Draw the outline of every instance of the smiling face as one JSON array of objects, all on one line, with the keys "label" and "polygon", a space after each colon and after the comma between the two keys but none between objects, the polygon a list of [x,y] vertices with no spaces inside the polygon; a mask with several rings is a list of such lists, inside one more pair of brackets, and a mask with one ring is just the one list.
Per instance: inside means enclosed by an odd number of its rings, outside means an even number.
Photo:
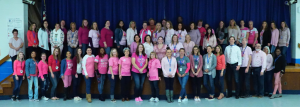
[{"label": "smiling face", "polygon": [[24,55],[21,51],[19,54],[19,58],[22,59],[24,59]]},{"label": "smiling face", "polygon": [[167,21],[166,26],[169,30],[171,25],[170,24],[170,23],[169,24]]},{"label": "smiling face", "polygon": [[178,30],[182,30],[182,24],[178,24]]},{"label": "smiling face", "polygon": [[151,59],[155,58],[155,54],[153,53],[150,54],[150,59]]},{"label": "smiling face", "polygon": [[150,36],[146,36],[146,42],[150,43],[151,41],[151,40]]},{"label": "smiling face", "polygon": [[100,48],[100,54],[104,54],[105,51],[104,48]]},{"label": "smiling face", "polygon": [[32,51],[34,52],[31,52],[31,58],[35,58],[36,56],[36,52]]},{"label": "smiling face", "polygon": [[63,28],[65,25],[65,21],[63,19],[60,24]]},{"label": "smiling face", "polygon": [[119,26],[121,27],[125,26],[124,25],[123,21],[120,21]]},{"label": "smiling face", "polygon": [[249,23],[249,28],[252,29],[253,27],[253,22],[251,20]]},{"label": "smiling face", "polygon": [[191,23],[190,25],[190,29],[193,30],[195,26],[194,23]]},{"label": "smiling face", "polygon": [[86,52],[88,55],[92,55],[92,49],[90,48],[89,47],[86,51]]},{"label": "smiling face", "polygon": [[67,59],[68,58],[71,58],[71,53],[68,51],[66,54]]},{"label": "smiling face", "polygon": [[46,21],[44,21],[43,26],[46,28],[48,28],[48,22]]},{"label": "smiling face", "polygon": [[242,19],[240,22],[241,27],[242,25],[243,27],[245,23]]},{"label": "smiling face", "polygon": [[135,42],[138,43],[140,39],[140,38],[137,34],[134,38]]},{"label": "smiling face", "polygon": [[106,21],[105,26],[106,27],[110,27],[110,21]]},{"label": "smiling face", "polygon": [[172,53],[172,51],[170,49],[166,51],[166,56],[171,57]]},{"label": "smiling face", "polygon": [[88,26],[88,21],[86,20],[84,20],[83,23],[84,26]]},{"label": "smiling face", "polygon": [[82,50],[80,48],[77,50],[77,54],[80,55],[82,54]]},{"label": "smiling face", "polygon": [[181,49],[179,52],[180,56],[184,56],[185,52],[185,50]]},{"label": "smiling face", "polygon": [[220,52],[220,48],[218,47],[216,47],[216,52],[219,53]]},{"label": "smiling face", "polygon": [[117,57],[117,53],[116,49],[113,49],[112,52],[113,57]]},{"label": "smiling face", "polygon": [[143,29],[146,29],[147,27],[147,23],[143,23]]},{"label": "smiling face", "polygon": [[194,52],[195,55],[198,53],[199,49],[195,47],[193,48]]},{"label": "smiling face", "polygon": [[138,47],[138,51],[141,53],[142,53],[144,49],[143,45],[139,45]]},{"label": "smiling face", "polygon": [[124,53],[125,56],[129,56],[129,50],[125,50]]},{"label": "smiling face", "polygon": [[59,24],[56,24],[55,27],[56,30],[60,29],[60,28]]},{"label": "smiling face", "polygon": [[93,24],[93,29],[96,30],[97,28],[97,23],[95,21]]},{"label": "smiling face", "polygon": [[219,24],[219,25],[222,29],[224,25],[224,22],[222,20]]},{"label": "smiling face", "polygon": [[190,41],[191,39],[190,35],[186,35],[185,38],[186,41]]},{"label": "smiling face", "polygon": [[44,62],[46,59],[46,54],[42,54],[41,58]]},{"label": "smiling face", "polygon": [[161,44],[163,44],[163,38],[161,37],[158,38],[158,43]]},{"label": "smiling face", "polygon": [[267,54],[268,54],[268,48],[266,46],[263,51]]}]

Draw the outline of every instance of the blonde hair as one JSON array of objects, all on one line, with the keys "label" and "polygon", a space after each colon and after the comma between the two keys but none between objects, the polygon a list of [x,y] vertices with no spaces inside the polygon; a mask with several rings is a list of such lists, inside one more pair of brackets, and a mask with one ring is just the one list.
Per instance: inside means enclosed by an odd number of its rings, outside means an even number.
[{"label": "blonde hair", "polygon": [[71,30],[73,29],[71,28],[73,23],[75,26],[75,31],[76,29],[76,23],[75,22],[71,22],[70,24],[70,28]]},{"label": "blonde hair", "polygon": [[[162,24],[158,22],[159,23],[156,23],[155,29],[155,33],[156,31],[161,32],[162,28]],[[161,25],[160,29],[159,29],[156,27],[158,24]]]},{"label": "blonde hair", "polygon": [[37,27],[34,29],[32,29],[33,25],[37,26],[36,25],[35,23],[32,23],[29,28],[29,30],[37,32],[36,31],[38,30],[36,29]]},{"label": "blonde hair", "polygon": [[[137,24],[136,23],[135,21],[130,21],[129,26],[129,28],[131,28],[131,24],[135,23],[133,24]],[[134,29],[136,29],[136,25],[135,25]]]},{"label": "blonde hair", "polygon": [[185,37],[185,41],[183,42],[187,43],[187,41],[186,37],[189,36],[190,38],[190,42],[191,40],[191,38],[189,34],[188,33]]},{"label": "blonde hair", "polygon": [[112,48],[110,53],[110,57],[113,57],[113,51],[116,51],[116,55],[117,53],[116,57],[118,57],[118,53],[116,49],[117,48]]},{"label": "blonde hair", "polygon": [[19,52],[18,52],[17,56],[17,60],[21,61],[20,60],[20,59],[19,55],[22,54],[23,54],[23,56],[22,60],[26,59],[25,58],[25,56],[23,52],[21,51]]},{"label": "blonde hair", "polygon": [[[171,21],[167,21],[166,24],[166,26],[168,22],[170,25],[170,29],[173,29],[173,26]],[[167,26],[166,27],[168,30]]]},{"label": "blonde hair", "polygon": [[156,52],[152,51],[150,54],[149,59],[153,59],[151,58],[151,54],[154,54],[156,59],[157,59],[157,55]]},{"label": "blonde hair", "polygon": [[233,26],[232,28],[230,23],[229,24],[228,28],[231,29],[236,29],[237,31],[238,27],[236,24],[236,21],[233,19],[230,20],[231,23],[232,20],[234,22],[234,28]]},{"label": "blonde hair", "polygon": [[[93,22],[91,26],[91,29],[96,30],[98,30],[98,26],[97,22]],[[97,27],[95,29],[93,26],[94,23],[96,23]]]}]

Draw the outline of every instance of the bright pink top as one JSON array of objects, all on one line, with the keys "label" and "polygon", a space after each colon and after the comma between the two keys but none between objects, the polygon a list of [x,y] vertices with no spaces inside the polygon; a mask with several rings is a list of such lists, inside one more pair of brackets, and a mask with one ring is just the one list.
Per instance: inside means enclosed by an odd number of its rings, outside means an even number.
[{"label": "bright pink top", "polygon": [[159,60],[157,59],[151,59],[149,62],[148,66],[149,70],[149,79],[150,81],[154,81],[159,80],[158,73],[158,68],[161,68],[161,65]]},{"label": "bright pink top", "polygon": [[90,29],[89,29],[86,27],[82,28],[81,26],[78,31],[78,37],[79,45],[86,44],[90,43],[89,42],[88,37]]},{"label": "bright pink top", "polygon": [[88,75],[88,77],[94,77],[94,63],[95,59],[94,55],[90,55],[89,57],[89,55],[85,55],[82,60],[82,66],[83,70],[82,74],[84,75]]},{"label": "bright pink top", "polygon": [[[135,58],[135,63],[140,69],[143,68],[143,67],[146,63],[147,57],[146,53],[143,57],[143,55],[138,56],[140,55],[136,55],[136,53],[133,53],[132,56],[132,58]],[[135,68],[132,64],[132,71],[136,73],[141,73]],[[143,71],[143,73],[146,73],[147,71],[146,67]]]},{"label": "bright pink top", "polygon": [[[112,68],[113,75],[118,75],[119,73],[118,66],[119,58],[117,57],[113,57],[109,58],[109,62],[108,60],[109,64],[109,67],[113,67]],[[111,72],[109,68],[108,70],[108,74],[111,74]]]},{"label": "bright pink top", "polygon": [[123,56],[125,57],[121,57],[118,63],[120,66],[121,64],[121,75],[124,76],[131,76],[130,68],[131,66],[131,57],[127,57]]},{"label": "bright pink top", "polygon": [[101,58],[98,54],[97,57],[96,55],[95,62],[98,63],[98,72],[101,74],[107,74],[107,70],[108,60],[108,55],[106,54],[102,57]]},{"label": "bright pink top", "polygon": [[65,73],[63,74],[66,75],[71,75],[72,73],[73,64],[72,60],[66,60],[66,64],[67,64]]},{"label": "bright pink top", "polygon": [[43,76],[44,74],[48,74],[48,64],[45,62],[41,61],[38,63],[39,75],[38,77],[43,78],[45,78]]},{"label": "bright pink top", "polygon": [[251,62],[252,67],[262,67],[261,72],[264,72],[266,68],[266,64],[267,66],[266,61],[267,63],[266,59],[266,55],[263,51],[259,50],[261,51],[256,52],[258,51],[253,51],[252,58],[252,64]]},{"label": "bright pink top", "polygon": [[13,70],[14,69],[13,75],[23,76],[25,72],[25,62],[27,61],[22,61],[22,62],[18,60],[16,60],[15,59],[14,64]]},{"label": "bright pink top", "polygon": [[216,70],[219,70],[226,69],[225,55],[224,54],[222,55],[217,56],[215,53],[217,59],[217,63]]},{"label": "bright pink top", "polygon": [[[202,38],[204,38],[206,30],[204,27],[199,27],[198,25],[198,30],[200,31],[201,37]],[[201,39],[200,42],[200,46],[203,46],[203,39]],[[194,43],[197,44],[199,43]]]},{"label": "bright pink top", "polygon": [[272,45],[277,46],[279,38],[279,30],[277,29],[273,30],[272,31],[271,44]]},{"label": "bright pink top", "polygon": [[110,29],[102,28],[101,31],[100,38],[101,36],[99,43],[101,47],[104,47],[104,42],[106,42],[107,47],[112,47],[113,45],[113,33]]},{"label": "bright pink top", "polygon": [[259,33],[258,32],[256,28],[252,28],[254,29],[249,29],[249,35],[248,40],[248,44],[253,44],[253,42],[255,44],[259,42],[258,41],[257,39],[255,43],[254,42],[255,40],[255,35]]},{"label": "bright pink top", "polygon": [[130,50],[131,54],[135,53],[137,48],[137,44],[138,45],[136,42],[132,42],[130,46]]},{"label": "bright pink top", "polygon": [[245,47],[247,48],[240,47],[241,51],[242,61],[241,67],[247,67],[249,59],[249,56],[253,55],[252,54],[252,49],[248,46]]}]

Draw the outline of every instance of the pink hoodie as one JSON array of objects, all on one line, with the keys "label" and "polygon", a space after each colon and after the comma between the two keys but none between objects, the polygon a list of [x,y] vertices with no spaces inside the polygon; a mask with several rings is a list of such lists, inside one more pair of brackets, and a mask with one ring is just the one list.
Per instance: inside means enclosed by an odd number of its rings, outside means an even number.
[{"label": "pink hoodie", "polygon": [[155,58],[150,60],[148,65],[149,71],[149,79],[150,81],[154,81],[159,80],[158,73],[158,68],[161,68],[161,65],[159,60]]}]

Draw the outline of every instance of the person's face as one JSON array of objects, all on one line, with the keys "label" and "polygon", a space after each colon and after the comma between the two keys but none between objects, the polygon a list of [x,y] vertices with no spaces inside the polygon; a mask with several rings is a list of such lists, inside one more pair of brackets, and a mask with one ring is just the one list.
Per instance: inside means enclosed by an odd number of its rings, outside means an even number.
[{"label": "person's face", "polygon": [[185,52],[184,50],[180,50],[179,53],[181,56],[184,56]]},{"label": "person's face", "polygon": [[274,28],[275,28],[275,24],[273,23],[271,23],[271,27]]},{"label": "person's face", "polygon": [[202,23],[204,23],[200,21],[199,23],[198,21],[198,26],[202,26]]},{"label": "person's face", "polygon": [[110,26],[110,21],[106,21],[105,26],[108,27]]},{"label": "person's face", "polygon": [[264,48],[263,52],[264,51],[267,55],[268,53],[268,48]]},{"label": "person's face", "polygon": [[24,57],[23,53],[19,53],[19,57],[20,59],[24,58]]},{"label": "person's face", "polygon": [[139,36],[135,36],[135,42],[139,42],[140,38]]},{"label": "person's face", "polygon": [[143,29],[146,29],[147,27],[147,23],[143,23]]},{"label": "person's face", "polygon": [[89,56],[90,54],[91,56],[92,52],[91,48],[88,48],[86,52]]},{"label": "person's face", "polygon": [[139,52],[142,52],[143,50],[143,46],[141,45],[140,44],[138,48]]},{"label": "person's face", "polygon": [[58,49],[55,49],[54,51],[54,55],[57,56],[58,54]]},{"label": "person's face", "polygon": [[163,24],[165,27],[166,23],[166,20],[163,20],[162,22],[162,26]]},{"label": "person's face", "polygon": [[115,50],[113,50],[112,53],[114,57],[117,57],[117,51]]},{"label": "person's face", "polygon": [[256,44],[255,49],[257,49],[261,50],[261,45],[260,44]]},{"label": "person's face", "polygon": [[129,50],[125,50],[124,54],[126,55],[124,56],[129,56]]},{"label": "person's face", "polygon": [[245,45],[247,44],[247,39],[245,37],[242,41],[242,44]]},{"label": "person's face", "polygon": [[234,26],[234,20],[231,20],[230,23],[231,26]]},{"label": "person's face", "polygon": [[253,28],[253,22],[249,22],[249,28]]},{"label": "person's face", "polygon": [[154,23],[155,25],[154,20],[151,20],[149,21],[150,25],[154,25]]},{"label": "person's face", "polygon": [[56,24],[55,27],[55,29],[59,29],[60,28],[59,24]]},{"label": "person's face", "polygon": [[166,23],[166,27],[169,28],[170,28],[170,23]]},{"label": "person's face", "polygon": [[190,29],[193,30],[195,25],[193,23],[190,25]]},{"label": "person's face", "polygon": [[206,30],[209,26],[208,24],[205,24],[205,25]]},{"label": "person's face", "polygon": [[278,48],[276,51],[276,54],[277,56],[281,54],[281,52]]},{"label": "person's face", "polygon": [[14,37],[17,37],[18,36],[18,32],[14,31],[16,32],[13,32]]},{"label": "person's face", "polygon": [[155,54],[152,53],[150,56],[151,60],[153,58],[155,58]]},{"label": "person's face", "polygon": [[83,21],[84,26],[88,26],[88,21],[86,20]]},{"label": "person's face", "polygon": [[44,62],[46,59],[46,55],[44,53],[41,57],[41,58]]},{"label": "person's face", "polygon": [[156,24],[156,28],[161,29],[162,25],[161,27],[161,24],[157,23],[159,24]]},{"label": "person's face", "polygon": [[66,53],[67,58],[70,58],[71,57],[71,53],[69,52]]},{"label": "person's face", "polygon": [[179,30],[182,30],[182,24],[179,24],[178,27]]},{"label": "person's face", "polygon": [[234,38],[230,38],[229,42],[232,43],[236,42],[235,41]]},{"label": "person's face", "polygon": [[185,38],[187,41],[190,41],[191,39],[189,35],[186,35]]},{"label": "person's face", "polygon": [[150,38],[151,40],[150,36],[147,36],[146,38],[146,42],[149,42],[150,44]]},{"label": "person's face", "polygon": [[285,28],[285,22],[281,22],[281,27],[284,28]]},{"label": "person's face", "polygon": [[48,28],[48,22],[46,20],[43,24],[45,28]]},{"label": "person's face", "polygon": [[31,55],[32,58],[35,58],[36,57],[36,53],[34,52],[32,52]]},{"label": "person's face", "polygon": [[36,29],[36,24],[33,24],[32,27],[32,29]]},{"label": "person's face", "polygon": [[163,39],[162,38],[158,38],[158,43],[161,44],[163,43]]},{"label": "person's face", "polygon": [[96,29],[97,27],[97,23],[93,23],[93,29]]},{"label": "person's face", "polygon": [[217,53],[220,52],[220,48],[218,47],[216,47],[216,51]]},{"label": "person's face", "polygon": [[177,42],[178,37],[177,36],[173,36],[172,40],[175,42]]},{"label": "person's face", "polygon": [[123,21],[122,20],[119,24],[120,27],[123,27],[124,25]]},{"label": "person's face", "polygon": [[195,54],[198,53],[199,49],[198,51],[198,48],[193,48]]},{"label": "person's face", "polygon": [[72,24],[71,27],[72,29],[76,29],[75,26],[75,24]]},{"label": "person's face", "polygon": [[182,17],[178,17],[177,21],[180,22],[182,22]]},{"label": "person's face", "polygon": [[102,53],[103,55],[105,51],[102,47],[100,50],[101,55]]},{"label": "person's face", "polygon": [[65,21],[61,21],[61,23],[60,23],[63,28],[65,25]]},{"label": "person's face", "polygon": [[211,53],[212,50],[211,47],[207,47],[207,53]]},{"label": "person's face", "polygon": [[244,24],[244,21],[240,21],[240,25],[243,26],[244,26],[245,22]]},{"label": "person's face", "polygon": [[171,50],[167,50],[166,52],[166,56],[171,57],[172,53],[172,51]]},{"label": "person's face", "polygon": [[135,26],[135,22],[132,22],[130,26],[132,27],[130,28],[134,28]]},{"label": "person's face", "polygon": [[224,25],[224,22],[220,22],[219,25],[221,27],[225,26]]},{"label": "person's face", "polygon": [[211,29],[208,29],[207,32],[210,33],[211,33]]},{"label": "person's face", "polygon": [[77,54],[80,55],[82,54],[82,50],[80,49],[78,49]]},{"label": "person's face", "polygon": [[264,21],[262,24],[263,27],[266,27],[267,25],[266,21],[265,23]]}]

